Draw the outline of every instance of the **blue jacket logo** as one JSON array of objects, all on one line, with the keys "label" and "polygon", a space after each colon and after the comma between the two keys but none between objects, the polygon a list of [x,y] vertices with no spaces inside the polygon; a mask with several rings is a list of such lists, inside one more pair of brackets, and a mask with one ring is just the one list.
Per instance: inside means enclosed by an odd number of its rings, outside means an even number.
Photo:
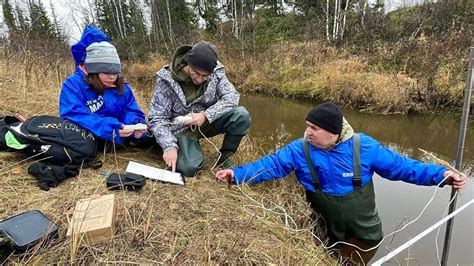
[{"label": "blue jacket logo", "polygon": [[101,95],[99,95],[97,99],[93,100],[90,100],[86,102],[87,107],[89,108],[90,112],[94,113],[100,109],[104,104],[103,96]]}]

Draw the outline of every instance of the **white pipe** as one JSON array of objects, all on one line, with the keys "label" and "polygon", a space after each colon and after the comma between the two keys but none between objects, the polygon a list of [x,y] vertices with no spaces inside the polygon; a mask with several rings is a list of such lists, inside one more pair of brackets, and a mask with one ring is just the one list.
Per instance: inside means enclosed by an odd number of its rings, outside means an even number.
[{"label": "white pipe", "polygon": [[453,217],[459,213],[473,203],[474,203],[474,199],[473,199],[460,207],[458,209],[442,219],[432,226],[428,228],[424,231],[399,247],[385,256],[381,258],[372,264],[370,265],[375,266],[376,266],[380,265],[396,255],[410,246],[425,236],[429,233],[434,230]]}]

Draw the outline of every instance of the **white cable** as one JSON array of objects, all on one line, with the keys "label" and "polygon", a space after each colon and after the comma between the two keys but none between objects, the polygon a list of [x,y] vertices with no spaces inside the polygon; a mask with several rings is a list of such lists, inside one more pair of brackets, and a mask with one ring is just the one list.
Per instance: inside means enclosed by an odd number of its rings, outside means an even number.
[{"label": "white cable", "polygon": [[458,208],[450,214],[439,221],[419,234],[390,253],[372,264],[373,265],[377,265],[375,266],[381,265],[388,259],[392,258],[393,257],[425,236],[433,230],[437,228],[462,211],[474,203],[474,199],[471,199],[471,200],[462,206]]},{"label": "white cable", "polygon": [[[435,243],[436,253],[439,266],[441,263],[439,253],[439,248],[437,240],[441,229],[441,227],[439,227],[436,234],[435,239]],[[456,197],[458,193],[456,190],[454,197],[453,195],[453,197],[449,202],[443,213],[441,218],[444,218],[446,215],[448,211],[449,207]]]},{"label": "white cable", "polygon": [[[242,194],[255,203],[265,211],[268,211],[276,214],[285,216],[285,228],[290,231],[298,232],[307,231],[315,238],[320,242],[322,247],[327,250],[332,248],[339,244],[344,244],[355,248],[363,252],[367,252],[378,248],[381,244],[386,238],[403,230],[408,226],[419,220],[429,205],[431,204],[435,197],[438,190],[436,189],[435,190],[431,198],[424,207],[418,216],[414,219],[406,224],[401,228],[394,231],[387,235],[375,246],[367,249],[363,249],[354,244],[343,241],[338,241],[329,246],[326,246],[325,243],[310,230],[306,229],[298,229],[298,228],[295,222],[282,207],[272,201],[268,201],[277,207],[276,208],[282,210],[282,213],[274,211],[274,208],[270,209],[264,206],[262,197],[262,203],[259,203],[244,192],[240,186],[237,186]],[[437,184],[436,188],[439,187],[444,181],[453,174],[449,174],[445,177]],[[288,219],[293,223],[294,228],[289,226]],[[253,205],[243,205],[246,206],[251,206],[258,207]],[[245,184],[247,185],[244,181],[241,185]],[[457,194],[456,192],[455,198]]]},{"label": "white cable", "polygon": [[[298,232],[305,231],[309,231],[313,237],[317,239],[321,242],[321,246],[325,249],[330,249],[334,247],[339,244],[344,244],[355,248],[363,252],[368,252],[373,250],[379,247],[386,238],[399,232],[400,232],[410,225],[414,223],[419,220],[429,205],[431,204],[435,197],[438,190],[435,188],[433,195],[416,218],[409,222],[399,229],[398,229],[383,237],[378,244],[372,247],[367,249],[363,249],[356,245],[348,242],[342,241],[338,241],[329,246],[326,246],[323,241],[312,232],[306,229],[300,230],[292,217],[280,206],[274,202],[268,201],[276,207],[270,209],[266,207],[263,202],[265,197],[262,198],[261,204],[249,196],[238,186],[237,186],[242,194],[252,201],[258,205],[244,205],[244,207],[257,207],[262,208],[262,210],[274,213],[278,215],[284,215],[285,219],[285,226],[288,230]],[[192,124],[190,129],[194,132],[197,128],[201,134],[216,150],[219,154],[219,157],[211,168],[211,172],[215,175],[214,169],[222,154],[214,143],[206,137],[204,133],[201,130],[200,126],[195,126],[194,129]],[[436,186],[437,188],[448,178],[453,174],[449,174],[441,180]],[[296,229],[292,228],[288,226],[288,218],[290,219],[293,225]],[[456,192],[452,200],[447,204],[449,205],[456,197],[458,193]],[[437,247],[437,252],[438,260],[439,262],[439,253]],[[278,212],[274,209],[279,209],[284,212]],[[266,216],[259,218],[262,219]]]},{"label": "white cable", "polygon": [[190,125],[190,128],[193,133],[194,131],[195,133],[196,129],[200,132],[203,137],[204,138],[212,145],[219,154],[218,158],[213,165],[210,170],[215,175],[214,169],[218,166],[217,164],[222,155],[222,154],[215,144],[207,137],[205,135],[201,130],[201,127],[196,125]]},{"label": "white cable", "polygon": [[215,149],[219,154],[218,158],[213,165],[210,170],[215,176],[216,172],[215,174],[214,169],[217,167],[219,166],[217,164],[220,159],[222,155],[222,154],[215,144],[208,138],[205,135],[201,130],[201,128],[202,127],[198,126],[198,129],[201,134]]},{"label": "white cable", "polygon": [[[439,227],[436,234],[435,240],[435,244],[436,252],[437,256],[438,264],[441,265],[441,262],[439,252],[439,248],[437,240],[441,229],[441,227]],[[454,197],[453,195],[453,197],[449,202],[443,213],[442,217],[445,217],[447,214],[449,207],[452,203],[456,197],[458,193],[456,190]],[[471,180],[467,178],[466,180],[472,182]]]}]

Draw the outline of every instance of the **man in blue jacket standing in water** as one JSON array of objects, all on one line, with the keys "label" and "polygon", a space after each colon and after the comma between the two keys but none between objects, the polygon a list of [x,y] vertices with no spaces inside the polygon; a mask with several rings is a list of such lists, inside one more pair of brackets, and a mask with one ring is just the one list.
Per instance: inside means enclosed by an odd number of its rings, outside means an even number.
[{"label": "man in blue jacket standing in water", "polygon": [[[224,182],[245,183],[258,183],[284,177],[294,171],[299,182],[305,187],[307,200],[315,213],[320,214],[324,220],[330,242],[343,241],[353,243],[365,249],[377,245],[383,238],[382,226],[376,209],[374,189],[372,178],[374,172],[385,178],[392,180],[400,180],[410,183],[427,186],[448,184],[459,190],[463,188],[466,177],[455,173],[442,166],[422,162],[402,156],[395,152],[383,146],[371,137],[361,133],[343,132],[343,116],[339,107],[332,103],[324,103],[317,106],[306,115],[306,125],[305,138],[293,141],[280,150],[251,163],[229,169],[221,170],[216,173],[216,179]],[[375,253],[375,249],[370,252],[361,252],[364,261],[368,262]],[[346,249],[345,245],[340,247],[344,255],[350,257],[352,252]]]}]

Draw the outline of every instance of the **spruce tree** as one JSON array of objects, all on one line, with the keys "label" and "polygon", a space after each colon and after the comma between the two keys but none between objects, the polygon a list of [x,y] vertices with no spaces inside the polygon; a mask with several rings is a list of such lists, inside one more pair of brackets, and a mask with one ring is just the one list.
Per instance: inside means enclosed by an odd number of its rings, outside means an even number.
[{"label": "spruce tree", "polygon": [[11,5],[9,0],[4,0],[2,7],[5,24],[6,24],[9,31],[11,33],[17,32],[17,27],[15,19],[14,12],[12,5]]},{"label": "spruce tree", "polygon": [[195,4],[194,5],[200,17],[202,17],[206,23],[206,30],[210,31],[211,32],[215,32],[217,29],[218,23],[220,22],[219,15],[219,11],[217,5],[217,0],[196,0]]},{"label": "spruce tree", "polygon": [[31,20],[30,29],[30,35],[44,39],[52,40],[56,40],[56,32],[54,27],[51,21],[48,17],[44,6],[41,1],[29,0],[28,5],[30,16],[30,22]]}]

